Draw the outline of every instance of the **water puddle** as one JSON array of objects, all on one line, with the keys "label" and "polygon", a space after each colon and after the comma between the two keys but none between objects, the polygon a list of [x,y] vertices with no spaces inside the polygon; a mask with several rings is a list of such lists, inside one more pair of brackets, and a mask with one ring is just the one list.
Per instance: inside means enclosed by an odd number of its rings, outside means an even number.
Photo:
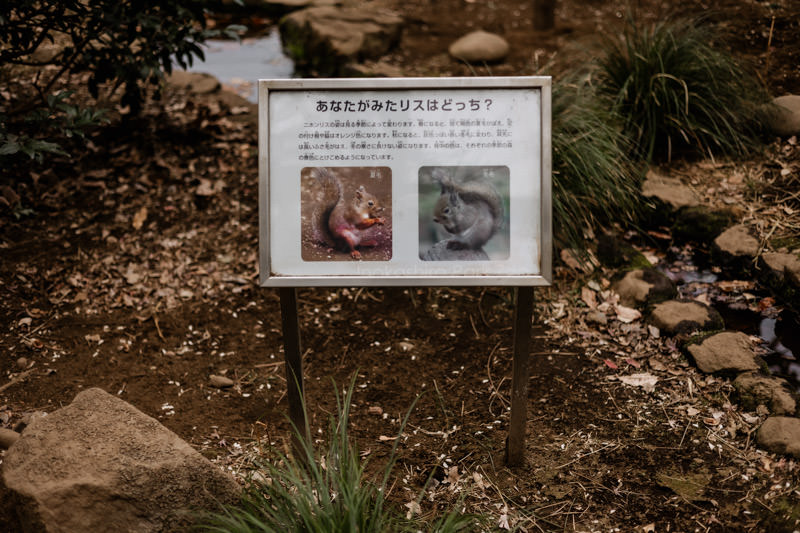
[{"label": "water puddle", "polygon": [[268,36],[244,38],[239,42],[228,40],[210,40],[205,43],[205,61],[196,61],[189,71],[209,73],[216,77],[223,85],[253,102],[257,102],[257,79],[278,79],[291,78],[294,72],[294,64],[283,52],[278,31],[272,31]]}]

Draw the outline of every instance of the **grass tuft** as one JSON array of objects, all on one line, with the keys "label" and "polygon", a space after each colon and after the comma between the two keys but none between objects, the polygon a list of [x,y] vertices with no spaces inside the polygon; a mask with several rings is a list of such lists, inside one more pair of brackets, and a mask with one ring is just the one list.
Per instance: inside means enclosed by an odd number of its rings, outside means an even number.
[{"label": "grass tuft", "polygon": [[614,110],[622,117],[624,130],[633,142],[635,156],[648,161],[671,158],[673,153],[687,149],[711,157],[717,154],[736,155],[748,153],[759,145],[760,128],[755,118],[757,105],[766,102],[766,92],[728,53],[712,46],[714,36],[708,27],[691,20],[674,20],[647,26],[639,25],[629,21],[619,38],[607,40],[604,54],[599,61],[599,91],[613,101]]},{"label": "grass tuft", "polygon": [[609,225],[614,221],[622,224],[635,222],[641,203],[639,192],[642,171],[629,157],[629,143],[620,130],[618,117],[604,106],[602,101],[587,84],[581,81],[563,80],[553,85],[552,117],[553,187],[554,235],[557,246],[582,250],[586,247],[585,230]]},{"label": "grass tuft", "polygon": [[[348,435],[349,415],[355,380],[355,375],[347,391],[341,395],[336,391],[337,415],[331,417],[329,424],[328,445],[324,452],[319,454],[302,438],[304,445],[299,457],[285,455],[275,451],[272,455],[276,459],[262,461],[259,465],[258,476],[254,475],[239,505],[205,516],[198,530],[212,533],[250,533],[259,532],[292,533],[376,533],[428,531],[432,533],[451,533],[475,530],[480,518],[451,510],[431,524],[421,524],[419,517],[407,517],[386,501],[385,496],[388,482],[395,463],[397,444],[401,439],[396,439],[380,481],[376,483],[365,475],[366,461],[362,459],[357,448]],[[413,405],[401,426],[402,433]]]}]

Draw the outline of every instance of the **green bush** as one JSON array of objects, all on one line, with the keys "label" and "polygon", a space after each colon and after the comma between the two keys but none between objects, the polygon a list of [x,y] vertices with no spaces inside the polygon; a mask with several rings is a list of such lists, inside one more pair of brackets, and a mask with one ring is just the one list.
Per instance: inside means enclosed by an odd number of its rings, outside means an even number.
[{"label": "green bush", "polygon": [[553,195],[554,237],[558,246],[584,250],[586,246],[585,232],[587,228],[597,229],[613,222],[631,223],[636,220],[640,202],[639,190],[641,171],[629,157],[628,140],[621,134],[618,117],[604,106],[603,102],[585,82],[571,80],[562,80],[553,84],[552,117]]},{"label": "green bush", "polygon": [[696,21],[676,20],[645,27],[629,21],[619,38],[607,40],[604,53],[599,60],[598,85],[600,92],[610,98],[617,113],[622,117],[624,130],[632,141],[636,156],[648,160],[670,158],[675,151],[688,149],[707,155],[745,153],[758,145],[759,127],[754,117],[756,105],[765,102],[765,92],[728,53],[713,47],[714,36],[709,28]]},{"label": "green bush", "polygon": [[[266,532],[285,533],[381,533],[428,531],[435,533],[444,533],[476,530],[477,518],[453,510],[445,514],[432,524],[422,524],[416,519],[406,517],[387,503],[385,496],[399,438],[395,440],[389,460],[378,483],[368,480],[365,471],[366,464],[348,435],[349,413],[354,385],[354,380],[341,398],[337,392],[337,416],[330,418],[327,450],[319,455],[302,439],[304,446],[299,457],[273,453],[274,461],[261,461],[259,481],[253,480],[244,494],[241,505],[205,517],[198,529],[209,532],[242,533]],[[400,431],[406,426],[407,414]]]},{"label": "green bush", "polygon": [[[88,95],[82,94],[70,100],[70,96],[78,86],[77,75],[87,73],[86,90],[96,99],[105,83],[111,93],[121,89],[120,104],[137,113],[143,101],[143,84],[156,84],[172,69],[173,61],[185,69],[196,58],[204,59],[201,43],[220,32],[206,29],[205,10],[208,0],[124,1],[106,0],[15,0],[0,3],[0,90],[0,127],[0,159],[22,155],[38,160],[48,153],[63,153],[59,145],[66,138],[81,137],[87,129],[102,123],[104,119],[102,112],[85,105]],[[17,79],[30,78],[31,85],[24,87]],[[222,31],[232,34],[240,28],[232,27]],[[17,83],[13,90],[9,90],[10,83]]]}]

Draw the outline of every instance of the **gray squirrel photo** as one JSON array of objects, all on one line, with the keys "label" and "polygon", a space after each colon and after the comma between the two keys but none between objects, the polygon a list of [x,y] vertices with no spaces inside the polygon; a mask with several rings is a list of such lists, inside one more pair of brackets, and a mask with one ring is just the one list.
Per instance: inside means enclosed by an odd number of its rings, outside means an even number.
[{"label": "gray squirrel photo", "polygon": [[509,255],[509,234],[507,221],[508,205],[509,169],[505,166],[474,166],[438,167],[422,167],[419,172],[419,228],[420,258],[427,261],[454,261],[497,260],[507,259]]}]

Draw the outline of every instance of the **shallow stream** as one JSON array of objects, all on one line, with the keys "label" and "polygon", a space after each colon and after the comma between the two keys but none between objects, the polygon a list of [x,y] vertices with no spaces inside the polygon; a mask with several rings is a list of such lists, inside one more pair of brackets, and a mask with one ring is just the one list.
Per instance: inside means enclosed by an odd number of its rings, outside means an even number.
[{"label": "shallow stream", "polygon": [[773,298],[755,283],[745,281],[727,280],[720,279],[721,274],[709,269],[698,269],[684,256],[672,263],[658,268],[677,284],[680,297],[705,300],[720,313],[728,330],[739,331],[760,338],[759,354],[765,361],[773,374],[787,379],[794,388],[800,392],[800,325],[798,317],[774,302]]},{"label": "shallow stream", "polygon": [[274,29],[268,36],[242,38],[240,42],[229,40],[206,40],[205,51],[205,61],[196,61],[189,71],[207,73],[216,77],[225,86],[253,102],[257,102],[257,79],[278,79],[291,78],[294,71],[294,62],[283,53],[279,33]]}]

